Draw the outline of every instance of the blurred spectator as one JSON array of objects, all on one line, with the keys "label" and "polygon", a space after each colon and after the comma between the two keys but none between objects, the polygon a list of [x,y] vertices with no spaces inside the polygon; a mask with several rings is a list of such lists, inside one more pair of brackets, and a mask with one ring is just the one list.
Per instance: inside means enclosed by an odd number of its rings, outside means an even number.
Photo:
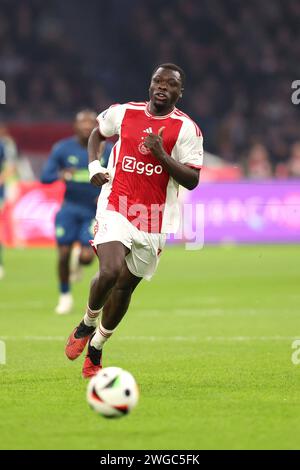
[{"label": "blurred spectator", "polygon": [[[67,17],[61,17],[60,5],[58,1],[50,0],[47,4],[36,0],[30,0],[22,2],[15,0],[1,0],[0,23],[0,78],[6,82],[7,87],[7,105],[0,108],[0,118],[7,120],[32,121],[39,120],[65,120],[70,118],[79,107],[93,106],[93,88],[100,84],[87,73],[87,69],[84,65],[84,55],[77,50],[77,44],[72,35],[68,33]],[[110,100],[105,96],[105,104]],[[98,108],[102,109],[101,101]]]},{"label": "blurred spectator", "polygon": [[[141,2],[136,9],[131,10],[131,25],[129,34],[132,44],[139,44],[138,48],[130,50],[131,60],[151,68],[153,60],[158,63],[161,59],[178,61],[187,71],[187,85],[184,100],[184,109],[196,119],[203,131],[205,138],[205,148],[230,162],[239,160],[241,156],[254,142],[261,141],[266,146],[273,164],[287,161],[290,145],[300,137],[300,108],[291,103],[291,82],[300,76],[300,64],[298,59],[300,52],[299,30],[300,16],[300,2],[296,0],[268,0],[264,2],[257,0],[247,3],[237,0],[229,0],[225,2],[218,0],[175,0],[171,3],[157,0],[153,2]],[[147,21],[146,31],[142,28]]]},{"label": "blurred spectator", "polygon": [[18,152],[16,144],[12,137],[10,135],[6,125],[5,124],[0,122],[0,140],[3,146],[4,146],[5,160],[13,166],[17,166],[18,160]]},{"label": "blurred spectator", "polygon": [[300,178],[300,141],[297,141],[292,147],[291,151],[291,155],[289,159],[287,167],[288,167],[288,173],[290,177],[296,177]]},{"label": "blurred spectator", "polygon": [[34,179],[34,176],[29,159],[24,155],[19,152],[17,145],[14,139],[10,134],[9,130],[5,123],[0,122],[0,142],[3,146],[4,150],[5,162],[5,181],[10,183],[6,190],[6,196],[8,199],[13,197],[15,193],[18,189],[15,183],[20,179],[25,180],[30,180]]},{"label": "blurred spectator", "polygon": [[269,157],[268,151],[264,145],[257,143],[250,150],[246,162],[246,166],[245,171],[246,175],[249,179],[262,180],[269,179],[273,177],[272,166]]}]

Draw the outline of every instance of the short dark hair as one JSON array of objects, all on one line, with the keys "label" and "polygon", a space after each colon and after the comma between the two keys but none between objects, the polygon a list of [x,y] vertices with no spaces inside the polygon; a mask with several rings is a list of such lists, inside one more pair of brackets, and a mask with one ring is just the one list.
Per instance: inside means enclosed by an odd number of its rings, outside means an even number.
[{"label": "short dark hair", "polygon": [[83,109],[79,109],[76,113],[75,116],[75,120],[77,119],[78,115],[82,113],[93,114],[97,115],[97,112],[94,110],[90,108],[81,108]]},{"label": "short dark hair", "polygon": [[152,73],[152,77],[156,71],[160,68],[163,68],[173,70],[179,72],[181,80],[182,87],[184,87],[185,83],[186,77],[185,73],[181,67],[173,63],[162,63],[164,64],[157,65],[153,71]]}]

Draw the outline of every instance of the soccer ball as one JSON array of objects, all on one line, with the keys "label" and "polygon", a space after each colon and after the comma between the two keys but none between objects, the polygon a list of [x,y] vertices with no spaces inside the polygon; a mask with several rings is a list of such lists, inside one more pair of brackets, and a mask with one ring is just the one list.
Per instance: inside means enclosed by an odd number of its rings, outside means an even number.
[{"label": "soccer ball", "polygon": [[130,412],[137,404],[139,396],[139,392],[138,387],[134,378],[129,372],[117,367],[108,367],[99,371],[90,381],[87,388],[87,401],[91,408],[97,413],[105,417],[110,418],[122,417]]}]

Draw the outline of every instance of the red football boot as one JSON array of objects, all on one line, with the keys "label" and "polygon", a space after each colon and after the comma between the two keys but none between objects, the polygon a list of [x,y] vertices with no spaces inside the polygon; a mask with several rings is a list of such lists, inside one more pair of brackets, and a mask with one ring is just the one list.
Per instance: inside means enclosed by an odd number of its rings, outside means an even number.
[{"label": "red football boot", "polygon": [[67,357],[71,360],[75,360],[83,351],[88,341],[95,330],[95,327],[91,326],[92,327],[86,326],[82,320],[81,322],[73,331],[69,337],[65,347],[65,353]]},{"label": "red football boot", "polygon": [[83,365],[82,374],[83,378],[90,378],[96,375],[102,368],[102,350],[99,350],[95,348],[95,347],[91,345],[91,339],[93,338],[90,338],[88,346],[88,351]]}]

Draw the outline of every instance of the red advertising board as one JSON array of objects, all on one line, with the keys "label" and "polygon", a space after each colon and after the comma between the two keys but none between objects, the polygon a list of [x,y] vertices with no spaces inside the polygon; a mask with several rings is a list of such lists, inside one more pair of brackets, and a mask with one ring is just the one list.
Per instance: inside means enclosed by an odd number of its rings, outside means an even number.
[{"label": "red advertising board", "polygon": [[18,193],[14,201],[6,202],[3,208],[0,227],[1,238],[6,246],[33,246],[54,245],[54,224],[55,216],[61,205],[63,198],[65,188],[63,182],[57,182],[50,185],[45,185],[38,182],[21,182],[18,186]]}]

